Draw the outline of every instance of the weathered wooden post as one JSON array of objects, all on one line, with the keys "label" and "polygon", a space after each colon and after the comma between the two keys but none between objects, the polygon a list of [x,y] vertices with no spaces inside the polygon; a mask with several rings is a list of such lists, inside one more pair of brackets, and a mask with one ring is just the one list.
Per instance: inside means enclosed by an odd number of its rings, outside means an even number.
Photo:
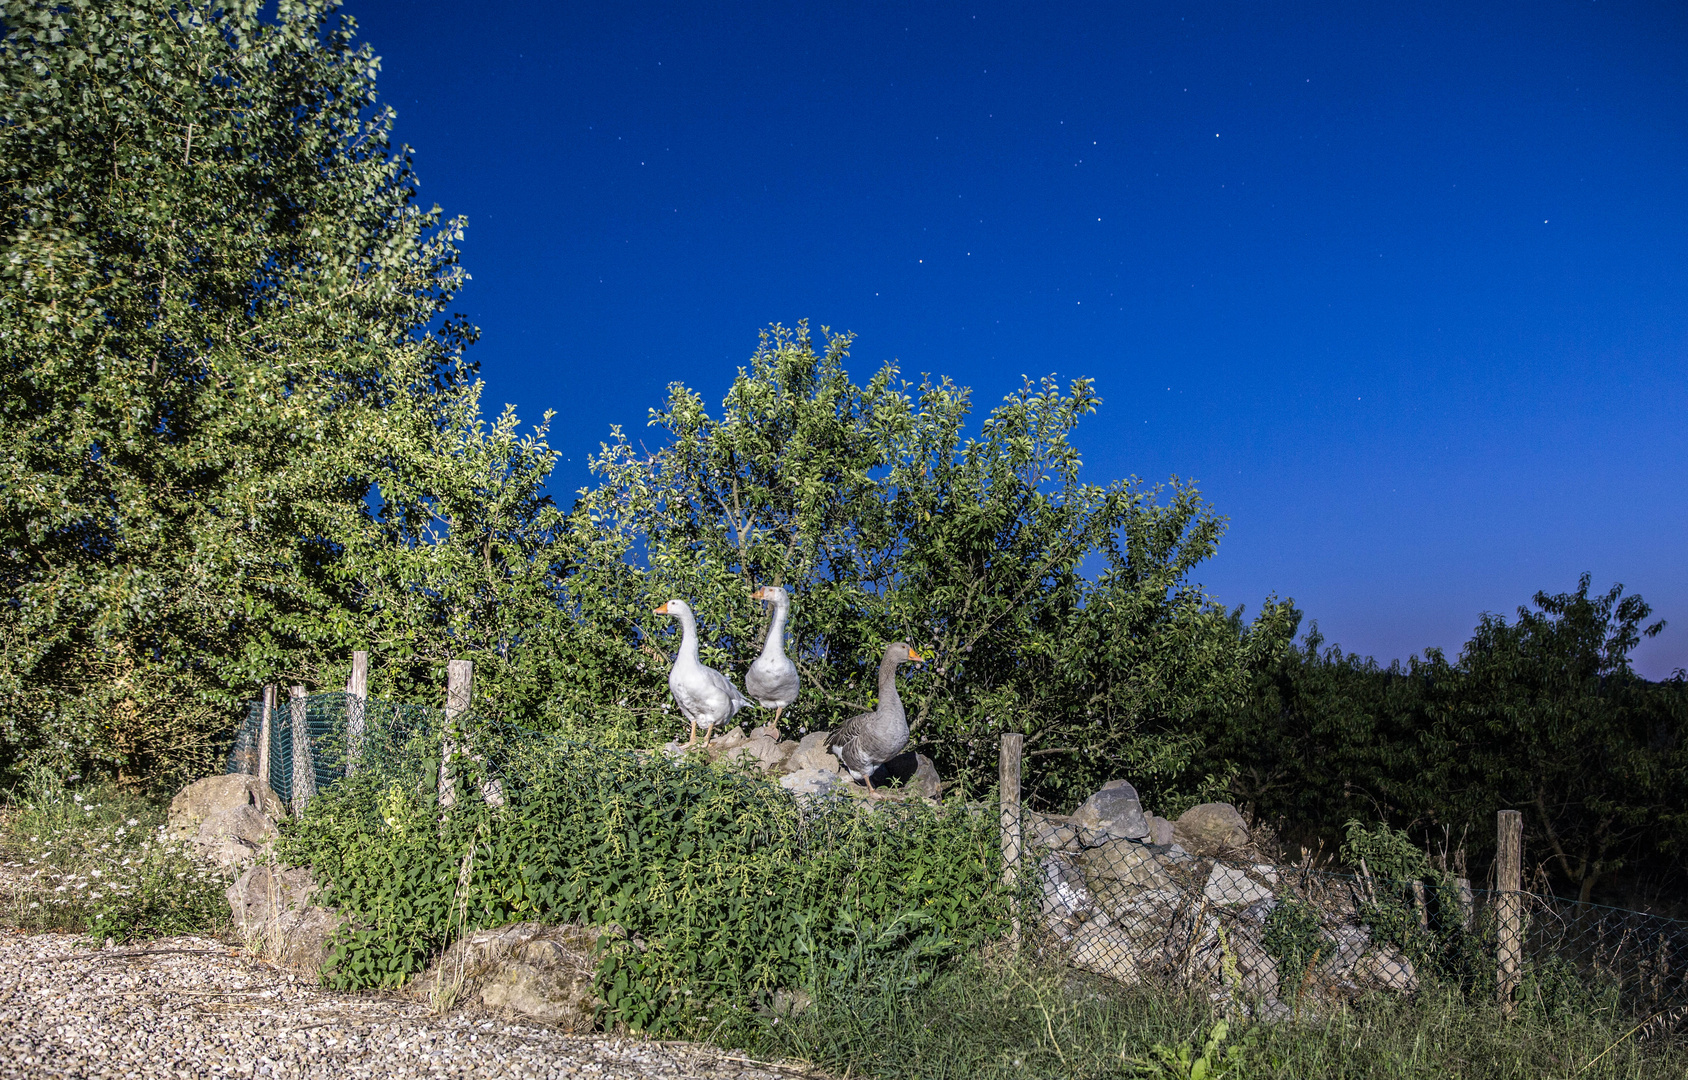
[{"label": "weathered wooden post", "polygon": [[270,766],[271,754],[272,720],[277,700],[277,686],[267,685],[263,687],[258,753],[257,774],[265,784],[271,783]]},{"label": "weathered wooden post", "polygon": [[1497,815],[1496,910],[1497,943],[1496,948],[1498,1002],[1504,1015],[1511,1016],[1514,1007],[1513,996],[1520,979],[1522,956],[1522,814],[1514,810],[1502,810]]},{"label": "weathered wooden post", "polygon": [[[1019,862],[1022,849],[1022,821],[1020,788],[1023,735],[1018,733],[1004,733],[1001,738],[999,766],[1000,819],[1003,883],[1012,896],[1017,891]],[[1021,929],[1017,902],[1013,908],[1011,931],[1013,943],[1019,944]]]},{"label": "weathered wooden post", "polygon": [[448,662],[446,704],[444,714],[444,726],[438,786],[438,799],[442,809],[450,809],[456,800],[453,788],[454,778],[450,768],[452,759],[459,750],[456,728],[459,718],[468,712],[472,698],[473,663],[467,660],[453,659]]},{"label": "weathered wooden post", "polygon": [[314,770],[307,713],[306,691],[303,686],[293,686],[290,691],[291,748],[291,795],[294,817],[302,817],[310,801],[316,793]]},{"label": "weathered wooden post", "polygon": [[368,653],[364,651],[354,651],[351,672],[346,686],[347,702],[347,718],[345,776],[353,776],[362,757],[367,699]]}]

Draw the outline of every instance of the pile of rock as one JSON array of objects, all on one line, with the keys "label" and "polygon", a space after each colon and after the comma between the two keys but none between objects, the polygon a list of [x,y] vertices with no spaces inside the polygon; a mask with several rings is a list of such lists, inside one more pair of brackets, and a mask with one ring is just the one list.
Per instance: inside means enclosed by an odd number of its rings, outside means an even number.
[{"label": "pile of rock", "polygon": [[[865,787],[854,784],[836,756],[826,747],[827,731],[807,732],[799,739],[780,739],[775,729],[767,725],[747,731],[736,725],[714,736],[707,747],[697,745],[711,761],[744,762],[779,780],[779,784],[802,798],[846,791],[865,793]],[[937,799],[943,787],[932,761],[924,755],[909,751],[886,763],[871,777],[874,784],[885,796]],[[672,756],[684,753],[688,748],[677,741],[668,743],[662,751]]]},{"label": "pile of rock", "polygon": [[[1044,929],[1073,965],[1130,984],[1150,977],[1205,989],[1216,999],[1234,1002],[1263,1017],[1287,1013],[1285,1001],[1349,995],[1365,990],[1414,991],[1419,983],[1411,961],[1392,946],[1375,942],[1358,918],[1358,900],[1343,890],[1323,890],[1315,901],[1295,872],[1271,864],[1253,847],[1247,823],[1231,804],[1211,803],[1194,807],[1172,822],[1144,812],[1133,785],[1118,779],[1100,789],[1071,816],[1028,814],[1024,822],[1027,857],[1037,862]],[[1286,898],[1313,904],[1321,922],[1316,959],[1303,971],[1283,972],[1261,939],[1270,914]]]},{"label": "pile of rock", "polygon": [[168,835],[191,844],[207,860],[219,866],[230,867],[249,865],[265,852],[278,833],[275,822],[286,813],[286,807],[263,780],[251,775],[230,774],[207,778],[188,785],[172,799],[165,827]]}]

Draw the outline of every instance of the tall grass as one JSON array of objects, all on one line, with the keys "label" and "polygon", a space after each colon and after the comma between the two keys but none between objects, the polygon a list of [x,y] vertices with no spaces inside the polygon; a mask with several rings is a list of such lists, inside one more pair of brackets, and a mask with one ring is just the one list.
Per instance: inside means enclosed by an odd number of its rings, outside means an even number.
[{"label": "tall grass", "polygon": [[[1126,988],[1060,968],[998,956],[970,958],[913,993],[873,987],[821,992],[812,1008],[796,1017],[772,1021],[764,1028],[759,1053],[805,1059],[843,1075],[916,1080],[1046,1078],[1053,1080],[1182,1075],[1175,1063],[1182,1048],[1198,1059],[1219,1018],[1204,998],[1147,987]],[[1615,1015],[1545,1014],[1525,1007],[1511,1020],[1450,993],[1426,992],[1414,998],[1380,997],[1317,1016],[1269,1024],[1230,1021],[1226,1047],[1241,1047],[1235,1071],[1214,1070],[1206,1075],[1259,1078],[1482,1078],[1486,1080],[1648,1080],[1688,1076],[1688,1053],[1677,1043],[1649,1040]]]},{"label": "tall grass", "polygon": [[189,933],[221,933],[230,926],[230,910],[223,894],[230,875],[195,857],[185,844],[164,833],[165,805],[105,783],[77,785],[42,769],[29,775],[0,808],[0,922],[25,930],[77,932],[122,941]]}]

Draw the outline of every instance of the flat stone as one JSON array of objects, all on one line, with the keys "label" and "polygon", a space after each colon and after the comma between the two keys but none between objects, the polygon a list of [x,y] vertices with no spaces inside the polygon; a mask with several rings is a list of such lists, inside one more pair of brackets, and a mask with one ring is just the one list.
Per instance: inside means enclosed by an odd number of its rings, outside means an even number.
[{"label": "flat stone", "polygon": [[1184,813],[1174,824],[1174,838],[1186,849],[1198,855],[1209,857],[1223,856],[1247,848],[1251,840],[1246,821],[1230,803],[1206,803],[1194,807]]},{"label": "flat stone", "polygon": [[805,768],[782,775],[779,779],[780,786],[801,797],[811,797],[827,794],[841,787],[843,782],[837,770],[826,770]]},{"label": "flat stone", "polygon": [[1132,985],[1142,980],[1142,973],[1137,945],[1123,928],[1110,925],[1104,919],[1083,923],[1074,934],[1071,941],[1071,962],[1074,967],[1101,975],[1127,985]]},{"label": "flat stone", "polygon": [[[1203,898],[1216,905],[1244,907],[1275,898],[1275,892],[1271,887],[1256,880],[1243,869],[1221,864],[1215,864],[1203,888]],[[1276,884],[1276,873],[1267,867],[1268,874],[1264,874],[1272,884]]]},{"label": "flat stone", "polygon": [[1103,838],[1122,838],[1131,839],[1146,838],[1151,834],[1135,788],[1126,780],[1115,780],[1107,783],[1074,812],[1071,822],[1081,830],[1102,834]]}]

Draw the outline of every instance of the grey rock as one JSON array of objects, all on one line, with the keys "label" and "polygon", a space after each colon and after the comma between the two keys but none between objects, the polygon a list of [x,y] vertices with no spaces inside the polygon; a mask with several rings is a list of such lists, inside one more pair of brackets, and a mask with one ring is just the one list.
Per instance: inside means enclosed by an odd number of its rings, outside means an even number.
[{"label": "grey rock", "polygon": [[811,797],[830,793],[842,786],[843,780],[837,769],[828,770],[805,768],[785,774],[779,778],[779,784],[800,797]]},{"label": "grey rock", "polygon": [[1109,924],[1105,918],[1084,923],[1077,930],[1070,943],[1072,966],[1095,973],[1127,985],[1141,982],[1143,975],[1138,946],[1126,929]]},{"label": "grey rock", "polygon": [[284,868],[262,862],[246,870],[225,892],[237,930],[256,943],[258,951],[275,964],[318,973],[328,955],[329,941],[344,919],[338,913],[310,902],[318,889],[309,868]]},{"label": "grey rock", "polygon": [[1087,850],[1078,857],[1091,884],[1107,881],[1122,882],[1138,889],[1159,889],[1172,887],[1173,883],[1158,855],[1148,845],[1125,839],[1115,839]]},{"label": "grey rock", "polygon": [[1166,819],[1155,815],[1148,815],[1149,833],[1149,842],[1157,846],[1166,847],[1174,844],[1174,828],[1172,823]]},{"label": "grey rock", "polygon": [[801,1015],[812,1006],[813,1000],[810,994],[800,989],[792,988],[781,988],[775,990],[771,1000],[771,1012],[777,1017],[787,1018]]},{"label": "grey rock", "polygon": [[842,768],[839,759],[826,748],[827,731],[817,731],[805,735],[798,743],[797,748],[787,757],[786,768],[793,773],[808,769],[838,772]]},{"label": "grey rock", "polygon": [[1273,899],[1276,893],[1272,887],[1277,881],[1276,871],[1270,867],[1252,867],[1253,875],[1241,868],[1215,863],[1203,887],[1203,897],[1212,904],[1228,907],[1245,907]]},{"label": "grey rock", "polygon": [[1096,910],[1095,901],[1083,874],[1067,855],[1051,852],[1040,859],[1038,864],[1041,895],[1041,909],[1051,930],[1064,937],[1069,937],[1076,926]]},{"label": "grey rock", "polygon": [[242,774],[230,774],[196,781],[179,792],[172,801],[166,825],[168,832],[191,843],[201,856],[220,866],[233,866],[251,863],[278,833],[274,820],[285,814],[285,807],[265,782],[256,777]]},{"label": "grey rock", "polygon": [[499,928],[472,932],[452,944],[441,957],[417,982],[412,991],[441,1007],[476,998],[484,1005],[509,1010],[571,1032],[592,1030],[598,1002],[591,989],[597,961],[594,952],[604,931],[580,926],[554,926],[525,922]]},{"label": "grey rock", "polygon": [[1200,856],[1212,857],[1228,855],[1247,848],[1250,840],[1247,824],[1235,807],[1227,803],[1208,803],[1198,805],[1185,812],[1174,824],[1174,838],[1186,849]]},{"label": "grey rock", "polygon": [[754,764],[764,772],[771,770],[785,760],[786,753],[774,739],[764,735],[758,735],[747,739],[718,755],[717,760],[736,761],[744,761]]},{"label": "grey rock", "polygon": [[1102,838],[1142,839],[1150,835],[1149,827],[1135,788],[1126,780],[1115,780],[1107,783],[1087,800],[1072,816],[1072,823],[1081,830],[1102,834]]},{"label": "grey rock", "polygon": [[1022,835],[1024,843],[1033,848],[1075,851],[1080,849],[1077,831],[1067,818],[1055,815],[1044,815],[1027,811],[1022,816]]}]

